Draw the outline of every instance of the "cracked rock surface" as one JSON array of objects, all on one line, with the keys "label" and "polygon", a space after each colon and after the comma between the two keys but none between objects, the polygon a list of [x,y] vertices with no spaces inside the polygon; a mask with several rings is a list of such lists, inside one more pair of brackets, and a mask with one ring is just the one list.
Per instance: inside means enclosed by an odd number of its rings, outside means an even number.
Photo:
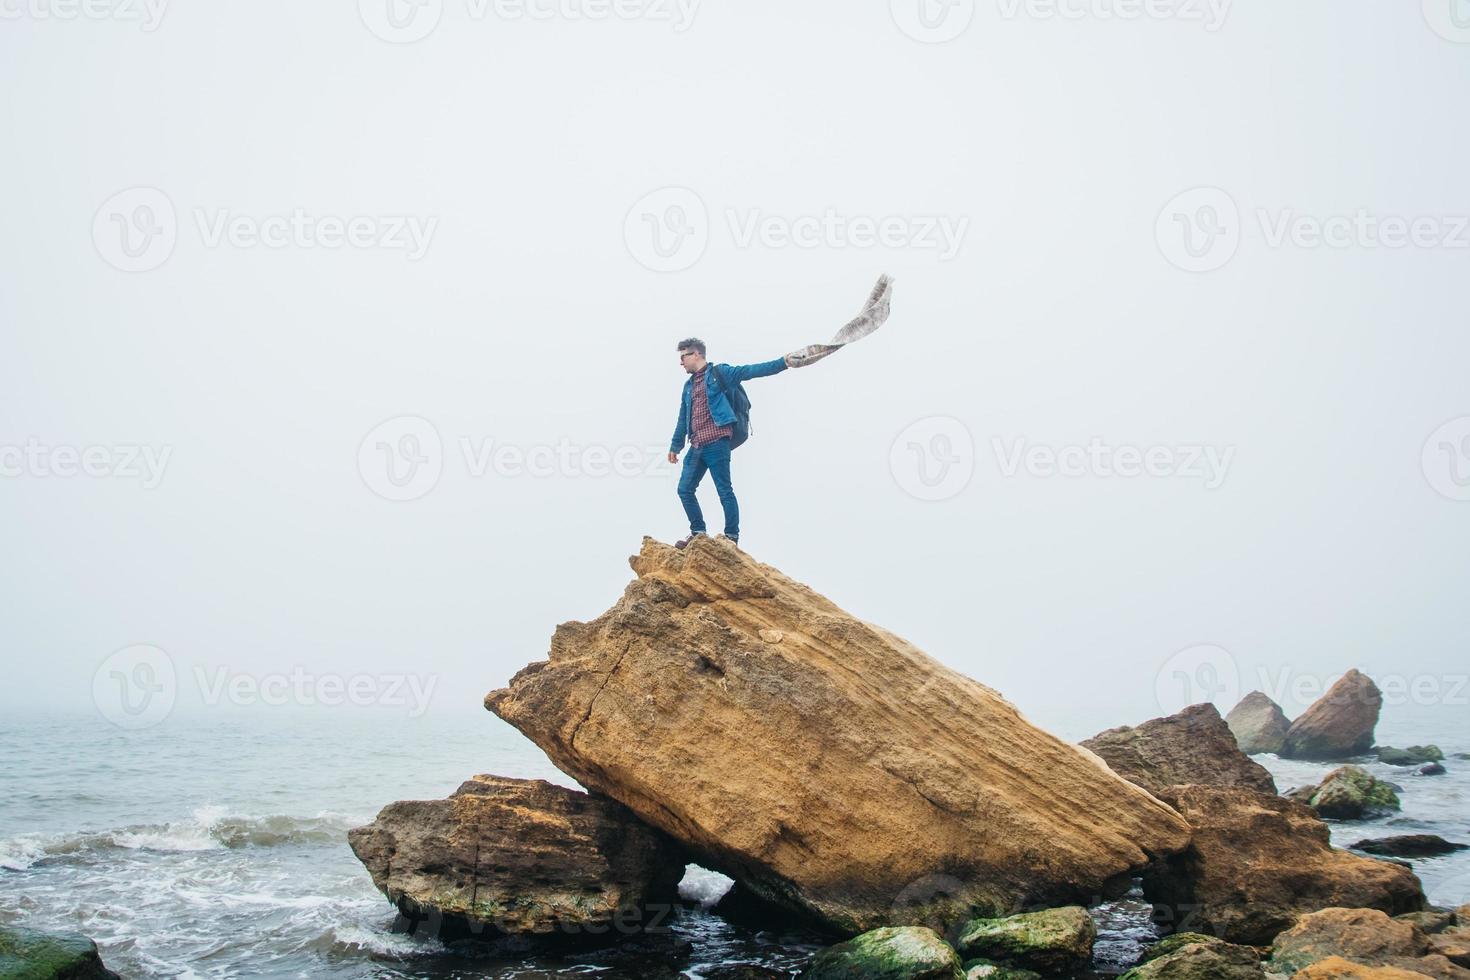
[{"label": "cracked rock surface", "polygon": [[637,575],[616,605],[592,622],[564,622],[553,634],[549,659],[529,665],[485,699],[486,707],[523,732],[562,770],[596,793],[607,794],[690,848],[700,862],[731,875],[755,893],[847,935],[886,925],[942,924],[1018,911],[1025,905],[1090,901],[1156,857],[1185,849],[1191,831],[1175,811],[1110,771],[1095,756],[1031,725],[1000,694],[936,661],[900,637],[850,615],[816,592],[722,540],[704,537],[680,551],[647,537],[630,563]]}]

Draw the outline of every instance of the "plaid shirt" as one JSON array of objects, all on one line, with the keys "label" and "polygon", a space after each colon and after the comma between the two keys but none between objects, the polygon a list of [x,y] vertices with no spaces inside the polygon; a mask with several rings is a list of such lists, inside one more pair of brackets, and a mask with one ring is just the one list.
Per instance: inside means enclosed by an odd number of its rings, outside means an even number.
[{"label": "plaid shirt", "polygon": [[693,374],[693,388],[691,398],[691,442],[694,447],[699,447],[723,438],[733,438],[733,427],[728,425],[722,426],[713,423],[709,410],[706,383],[706,373],[709,369],[708,365]]}]

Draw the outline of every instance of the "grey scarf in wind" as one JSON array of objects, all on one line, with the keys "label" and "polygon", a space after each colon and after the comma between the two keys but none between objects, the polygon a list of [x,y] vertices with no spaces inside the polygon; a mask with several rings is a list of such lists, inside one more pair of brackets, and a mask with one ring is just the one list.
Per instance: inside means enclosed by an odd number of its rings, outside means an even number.
[{"label": "grey scarf in wind", "polygon": [[883,274],[871,292],[860,314],[841,328],[829,344],[813,344],[784,356],[787,367],[794,368],[807,366],[874,332],[885,322],[889,315],[892,286],[892,278]]}]

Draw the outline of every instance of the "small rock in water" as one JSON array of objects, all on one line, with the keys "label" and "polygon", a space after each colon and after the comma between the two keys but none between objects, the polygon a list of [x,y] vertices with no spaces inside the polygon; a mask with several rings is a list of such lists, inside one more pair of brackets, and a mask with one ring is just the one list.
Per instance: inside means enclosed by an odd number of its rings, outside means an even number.
[{"label": "small rock in water", "polygon": [[[1331,772],[1305,801],[1324,818],[1346,820],[1363,819],[1401,809],[1401,804],[1393,789],[1358,766],[1344,766]],[[1301,799],[1305,791],[1293,791],[1292,798]]]},{"label": "small rock in water", "polygon": [[1442,775],[1446,774],[1446,769],[1438,763],[1429,763],[1413,771],[1411,775],[1416,776],[1427,776]]},{"label": "small rock in water", "polygon": [[118,975],[103,965],[95,942],[84,936],[43,932],[31,929],[0,925],[0,977],[21,980],[119,980]]},{"label": "small rock in water", "polygon": [[1435,744],[1425,746],[1409,746],[1406,750],[1387,746],[1380,746],[1375,748],[1378,760],[1387,765],[1403,766],[1442,761],[1445,755]]},{"label": "small rock in water", "polygon": [[1431,857],[1455,852],[1461,850],[1470,849],[1470,845],[1450,842],[1436,835],[1417,834],[1393,836],[1385,838],[1361,840],[1351,845],[1351,849],[1373,854],[1400,857]]}]

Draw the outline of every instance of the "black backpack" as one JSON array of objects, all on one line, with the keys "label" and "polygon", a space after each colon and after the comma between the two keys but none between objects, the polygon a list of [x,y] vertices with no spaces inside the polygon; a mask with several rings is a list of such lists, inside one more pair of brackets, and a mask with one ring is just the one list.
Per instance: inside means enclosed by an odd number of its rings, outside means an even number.
[{"label": "black backpack", "polygon": [[722,374],[716,365],[710,365],[721,388],[734,411],[736,418],[732,430],[731,449],[739,447],[750,437],[750,400],[741,383],[735,382],[733,395]]}]

